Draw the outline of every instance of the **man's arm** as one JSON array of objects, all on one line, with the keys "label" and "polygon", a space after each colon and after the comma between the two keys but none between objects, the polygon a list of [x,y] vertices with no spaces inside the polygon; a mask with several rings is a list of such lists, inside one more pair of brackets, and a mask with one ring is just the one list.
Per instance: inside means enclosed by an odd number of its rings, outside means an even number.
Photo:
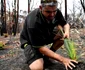
[{"label": "man's arm", "polygon": [[58,25],[58,28],[63,31],[64,28],[64,32],[63,37],[65,38],[69,38],[69,34],[70,26],[68,23],[66,24],[62,27],[61,25]]},{"label": "man's arm", "polygon": [[45,55],[49,57],[62,62],[62,56],[61,56],[58,54],[57,54],[49,49],[50,48],[48,48],[45,46],[47,45],[43,46],[40,48],[39,49],[40,52]]},{"label": "man's arm", "polygon": [[65,33],[64,34],[64,38],[69,38],[69,34],[70,26],[68,23],[64,25],[64,29]]},{"label": "man's arm", "polygon": [[39,48],[39,51],[43,54],[58,61],[64,64],[67,70],[68,66],[71,70],[73,66],[74,67],[76,66],[71,62],[78,63],[77,61],[66,58],[56,53],[55,53],[45,46],[41,46],[43,47]]}]

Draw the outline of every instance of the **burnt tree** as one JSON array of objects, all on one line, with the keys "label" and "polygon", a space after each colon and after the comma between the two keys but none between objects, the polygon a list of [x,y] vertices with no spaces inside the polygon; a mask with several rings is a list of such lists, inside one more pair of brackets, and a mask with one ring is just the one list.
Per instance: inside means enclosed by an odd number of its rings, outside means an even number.
[{"label": "burnt tree", "polygon": [[84,11],[85,14],[85,0],[80,0],[81,5]]},{"label": "burnt tree", "polygon": [[65,0],[65,18],[67,21],[67,0]]},{"label": "burnt tree", "polygon": [[6,1],[5,0],[1,0],[1,24],[2,22],[1,31],[1,36],[5,33],[7,33],[6,26]]}]

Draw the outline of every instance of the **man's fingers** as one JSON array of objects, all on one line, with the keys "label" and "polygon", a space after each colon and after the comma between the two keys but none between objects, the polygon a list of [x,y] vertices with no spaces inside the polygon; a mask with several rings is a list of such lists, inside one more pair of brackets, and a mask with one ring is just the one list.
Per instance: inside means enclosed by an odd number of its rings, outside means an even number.
[{"label": "man's fingers", "polygon": [[68,67],[66,65],[66,70],[68,70]]},{"label": "man's fingers", "polygon": [[67,65],[66,66],[66,70],[68,70],[68,68],[72,70],[74,66],[75,67],[76,67],[74,63],[78,64],[78,62],[74,60],[71,60],[69,64]]},{"label": "man's fingers", "polygon": [[78,64],[78,61],[74,60],[70,61]]},{"label": "man's fingers", "polygon": [[72,67],[69,65],[64,66],[66,67],[66,70],[68,70],[68,68],[72,70]]},{"label": "man's fingers", "polygon": [[73,69],[69,64],[68,67],[72,70]]},{"label": "man's fingers", "polygon": [[72,63],[69,64],[74,67],[76,66]]},{"label": "man's fingers", "polygon": [[[74,66],[75,67],[76,67],[75,64],[74,63],[79,64],[78,63],[78,62],[74,60],[73,60],[69,63],[68,67],[72,70]],[[71,62],[75,62],[73,63]]]}]

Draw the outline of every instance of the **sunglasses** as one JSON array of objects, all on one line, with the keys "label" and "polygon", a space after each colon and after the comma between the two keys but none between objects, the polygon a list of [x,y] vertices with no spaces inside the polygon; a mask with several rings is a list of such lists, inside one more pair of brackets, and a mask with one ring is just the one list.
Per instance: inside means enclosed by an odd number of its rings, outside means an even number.
[{"label": "sunglasses", "polygon": [[44,11],[47,13],[54,13],[58,11],[56,10],[52,11]]}]

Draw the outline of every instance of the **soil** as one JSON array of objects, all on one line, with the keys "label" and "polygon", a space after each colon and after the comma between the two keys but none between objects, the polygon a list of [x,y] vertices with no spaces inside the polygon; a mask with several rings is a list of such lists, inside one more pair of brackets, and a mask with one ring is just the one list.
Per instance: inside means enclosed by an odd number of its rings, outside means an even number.
[{"label": "soil", "polygon": [[[10,37],[3,38],[5,37],[1,36],[0,37],[0,41],[2,41],[7,45],[3,48],[5,49],[0,50],[0,70],[29,70],[28,67],[28,66],[25,62],[25,58],[23,49],[20,48],[19,35],[20,37],[19,33],[17,36],[13,37],[12,36],[10,40]],[[80,63],[75,66],[77,67],[72,70],[85,70],[85,36],[84,32],[85,34],[85,29],[78,29],[78,31],[74,29],[73,28],[70,32],[71,37],[75,43],[77,47],[77,49],[78,55],[82,54],[82,55],[79,59],[80,62],[78,62]],[[45,65],[45,70],[65,70],[65,69],[64,65],[58,62],[55,62],[57,63],[47,65],[46,67]],[[68,57],[66,53],[66,50],[63,48],[61,48],[57,51],[55,52],[58,53],[62,55],[63,56]]]},{"label": "soil", "polygon": [[[50,65],[46,67],[45,70],[66,70],[64,65],[58,62],[53,64],[48,64]],[[85,70],[85,63],[81,62],[77,63],[79,64],[75,64],[76,66],[76,67],[71,70],[73,70]],[[72,69],[69,69],[69,67],[68,70],[70,70]]]},{"label": "soil", "polygon": [[77,65],[76,63],[76,67],[72,70],[84,70],[85,68],[85,63],[81,62],[80,61]]}]

